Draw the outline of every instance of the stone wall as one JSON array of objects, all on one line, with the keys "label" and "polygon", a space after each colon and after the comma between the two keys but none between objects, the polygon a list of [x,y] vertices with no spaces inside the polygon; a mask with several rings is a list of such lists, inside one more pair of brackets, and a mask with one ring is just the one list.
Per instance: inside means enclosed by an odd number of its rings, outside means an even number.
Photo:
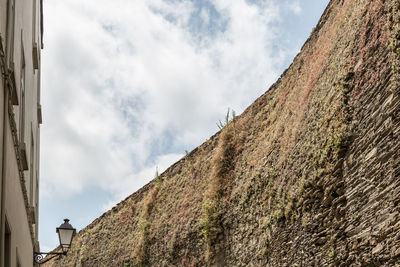
[{"label": "stone wall", "polygon": [[80,232],[68,257],[50,264],[56,266],[127,266],[400,266],[399,163],[400,140],[399,107],[399,1],[362,0],[352,1],[332,0],[311,35],[290,67],[272,87],[243,113],[205,143],[186,156],[149,184],[125,200]]}]

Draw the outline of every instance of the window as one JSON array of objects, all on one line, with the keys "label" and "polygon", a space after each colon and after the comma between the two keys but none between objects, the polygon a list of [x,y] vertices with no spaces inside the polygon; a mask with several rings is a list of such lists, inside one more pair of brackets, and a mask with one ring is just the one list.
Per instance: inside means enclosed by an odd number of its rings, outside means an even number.
[{"label": "window", "polygon": [[14,69],[14,46],[15,40],[14,36],[15,32],[15,0],[7,0],[7,8],[6,31],[6,49],[7,65],[10,72],[11,80],[11,84],[8,84],[12,87],[11,97],[13,105],[18,105],[18,98],[16,89],[16,85]]},{"label": "window", "polygon": [[19,147],[23,170],[29,170],[28,155],[26,154],[25,135],[25,71],[26,69],[25,54],[23,38],[23,32],[21,29],[21,53],[20,86],[20,96],[19,117],[19,126],[18,130],[19,132]]},{"label": "window", "polygon": [[5,238],[4,247],[5,265],[3,266],[10,266],[11,262],[11,231],[6,217],[5,224]]},{"label": "window", "polygon": [[33,186],[34,180],[34,138],[32,128],[32,122],[31,124],[31,137],[30,156],[30,184],[29,191],[30,205],[33,206],[33,192],[34,184]]},{"label": "window", "polygon": [[38,43],[36,39],[37,29],[37,2],[36,0],[32,0],[32,58],[33,68],[34,70],[38,70],[39,68],[39,50]]},{"label": "window", "polygon": [[37,91],[37,101],[39,105],[41,102],[40,90],[41,86],[41,76],[39,71],[37,74],[37,85],[36,83]]},{"label": "window", "polygon": [[25,67],[26,69],[25,60],[24,45],[22,40],[23,36],[23,31],[21,31],[21,65],[20,86],[20,114],[19,118],[20,128],[20,144],[24,143],[24,138],[25,132],[24,134],[25,128]]},{"label": "window", "polygon": [[16,267],[21,267],[20,259],[19,255],[18,250],[17,248],[16,255]]},{"label": "window", "polygon": [[14,41],[15,21],[15,0],[8,0],[7,3],[8,14],[7,15],[7,48],[8,60],[9,64],[13,62],[14,52]]},{"label": "window", "polygon": [[36,0],[33,0],[32,3],[32,39],[33,43],[36,43],[36,32],[37,12],[37,4]]},{"label": "window", "polygon": [[36,180],[35,186],[36,184],[35,197],[35,206],[37,210],[39,206],[39,204],[38,206],[39,198],[39,189],[38,172],[36,169],[36,178],[35,182]]},{"label": "window", "polygon": [[38,175],[38,171],[36,170],[35,189],[35,194],[34,198],[35,206],[35,230],[36,238],[38,238],[38,221],[39,203],[39,188]]}]

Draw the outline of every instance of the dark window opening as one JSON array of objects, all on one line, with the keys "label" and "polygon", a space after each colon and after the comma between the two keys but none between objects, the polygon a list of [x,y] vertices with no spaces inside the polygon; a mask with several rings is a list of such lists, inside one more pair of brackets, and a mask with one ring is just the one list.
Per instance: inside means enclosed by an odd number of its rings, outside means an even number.
[{"label": "dark window opening", "polygon": [[5,221],[5,244],[4,248],[5,264],[4,266],[11,266],[11,230],[7,221],[7,218]]},{"label": "dark window opening", "polygon": [[9,64],[13,62],[14,52],[14,41],[15,21],[15,0],[11,0],[7,1],[7,10],[8,8],[7,17],[7,42],[7,46],[8,60]]},{"label": "dark window opening", "polygon": [[[21,47],[21,70],[20,89],[20,143],[24,143],[24,138],[25,132],[24,134],[25,122],[25,61],[24,46],[22,42]],[[21,39],[23,35],[21,31]]]},{"label": "dark window opening", "polygon": [[15,266],[20,267],[21,267],[21,265],[19,255],[18,250],[16,252],[17,257],[16,255],[16,259],[17,265]]},{"label": "dark window opening", "polygon": [[30,197],[29,195],[30,200],[30,204],[31,206],[35,205],[33,203],[34,200],[33,196],[34,182],[35,181],[34,176],[35,172],[34,171],[34,138],[32,128],[32,123],[31,125],[31,137],[30,156],[30,180],[29,191]]}]

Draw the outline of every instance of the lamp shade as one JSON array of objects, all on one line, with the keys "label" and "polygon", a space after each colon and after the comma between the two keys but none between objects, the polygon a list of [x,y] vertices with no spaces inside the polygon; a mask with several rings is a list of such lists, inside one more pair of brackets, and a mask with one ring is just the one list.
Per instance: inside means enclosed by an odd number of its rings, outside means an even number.
[{"label": "lamp shade", "polygon": [[62,249],[71,247],[72,240],[76,232],[76,231],[69,222],[69,219],[64,219],[64,223],[59,226],[61,227],[56,228],[56,232],[57,232],[59,237],[60,245],[62,248]]}]

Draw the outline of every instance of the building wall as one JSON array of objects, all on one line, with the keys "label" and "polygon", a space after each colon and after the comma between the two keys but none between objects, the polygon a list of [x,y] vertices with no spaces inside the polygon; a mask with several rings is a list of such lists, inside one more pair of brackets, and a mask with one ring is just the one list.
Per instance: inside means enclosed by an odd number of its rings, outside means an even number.
[{"label": "building wall", "polygon": [[[0,0],[0,31],[2,47],[1,68],[2,74],[0,78],[0,164],[0,267],[17,266],[25,267],[33,266],[34,251],[39,251],[38,238],[38,218],[39,158],[41,113],[38,112],[40,105],[40,50],[42,46],[41,39],[42,34],[40,24],[42,17],[40,5],[41,0]],[[14,8],[11,7],[14,1]]]}]

